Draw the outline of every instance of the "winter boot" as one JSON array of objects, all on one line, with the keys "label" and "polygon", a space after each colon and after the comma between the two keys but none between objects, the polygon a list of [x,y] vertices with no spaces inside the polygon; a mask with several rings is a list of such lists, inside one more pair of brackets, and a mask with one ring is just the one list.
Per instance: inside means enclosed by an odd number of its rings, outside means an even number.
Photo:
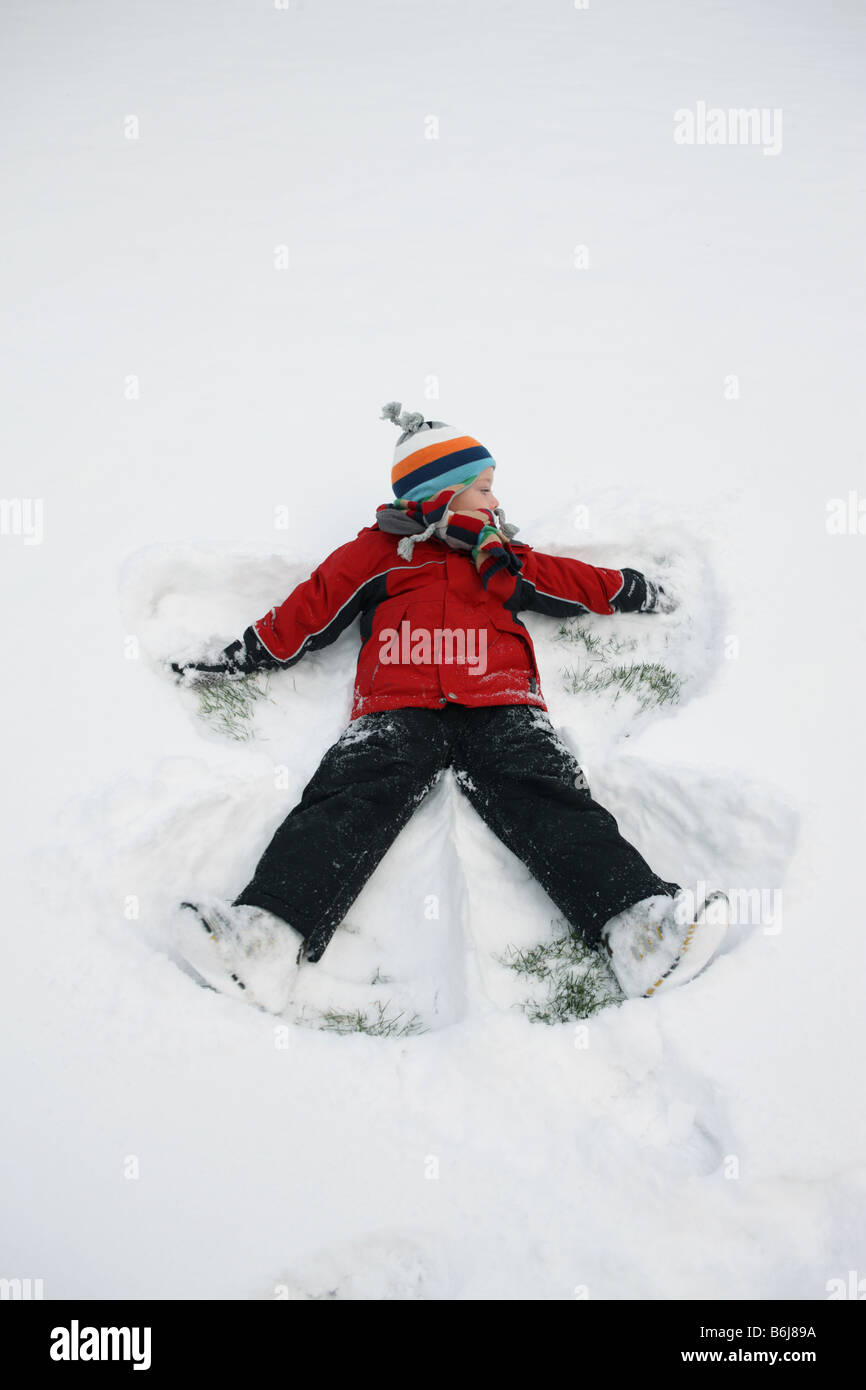
[{"label": "winter boot", "polygon": [[181,955],[210,986],[224,993],[233,994],[269,1012],[282,1013],[288,1002],[297,974],[305,938],[287,923],[265,910],[249,905],[235,906],[219,899],[207,899],[197,903],[183,902],[175,920],[175,943]]},{"label": "winter boot", "polygon": [[681,890],[675,897],[660,895],[639,902],[615,917],[604,926],[602,937],[614,974],[626,997],[647,997],[692,980],[714,957],[727,932],[729,902],[723,892],[708,893],[695,913],[691,913],[691,895]]}]

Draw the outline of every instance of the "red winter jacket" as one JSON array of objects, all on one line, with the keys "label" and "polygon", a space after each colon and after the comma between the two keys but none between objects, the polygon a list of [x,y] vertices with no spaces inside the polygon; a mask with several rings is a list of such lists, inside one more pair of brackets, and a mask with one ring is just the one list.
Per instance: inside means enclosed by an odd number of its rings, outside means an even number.
[{"label": "red winter jacket", "polygon": [[398,537],[371,525],[333,553],[277,607],[246,630],[241,654],[247,670],[274,669],[293,666],[306,652],[327,646],[360,615],[361,643],[351,717],[408,706],[441,707],[450,701],[471,706],[525,704],[545,709],[532,639],[517,613],[530,610],[563,617],[584,612],[651,611],[656,605],[658,588],[637,571],[601,568],[573,559],[548,555],[513,541],[510,546],[523,562],[518,575],[500,569],[485,588],[468,552],[455,551],[437,538],[415,544],[411,561],[397,554]]}]

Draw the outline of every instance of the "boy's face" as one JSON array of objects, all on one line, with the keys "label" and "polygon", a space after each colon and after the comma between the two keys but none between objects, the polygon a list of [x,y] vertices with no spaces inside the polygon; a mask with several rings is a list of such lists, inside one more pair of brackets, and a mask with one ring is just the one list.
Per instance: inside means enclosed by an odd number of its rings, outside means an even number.
[{"label": "boy's face", "polygon": [[458,511],[472,511],[485,508],[494,509],[500,505],[492,491],[492,485],[494,474],[493,466],[488,466],[470,485],[454,496],[450,504],[450,510]]}]

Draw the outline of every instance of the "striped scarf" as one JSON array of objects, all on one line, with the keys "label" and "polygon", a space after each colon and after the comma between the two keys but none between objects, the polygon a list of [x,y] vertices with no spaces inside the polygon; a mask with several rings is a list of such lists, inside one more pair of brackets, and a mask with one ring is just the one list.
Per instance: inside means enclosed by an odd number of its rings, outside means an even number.
[{"label": "striped scarf", "polygon": [[415,543],[436,537],[452,548],[469,552],[485,588],[495,574],[502,570],[515,575],[521,570],[523,561],[514,553],[509,543],[519,528],[506,523],[503,510],[449,511],[449,503],[466,485],[462,483],[443,488],[431,497],[420,502],[403,499],[378,506],[376,516],[377,524],[383,531],[401,534],[397,553],[404,559],[411,560]]}]

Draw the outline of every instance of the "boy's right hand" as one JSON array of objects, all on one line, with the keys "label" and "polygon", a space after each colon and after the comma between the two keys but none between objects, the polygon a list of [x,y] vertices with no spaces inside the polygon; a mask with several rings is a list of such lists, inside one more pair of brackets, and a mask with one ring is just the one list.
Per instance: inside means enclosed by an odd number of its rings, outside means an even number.
[{"label": "boy's right hand", "polygon": [[214,684],[224,680],[252,674],[254,669],[242,641],[236,641],[226,648],[215,663],[198,662],[170,663],[171,669],[176,675],[179,681],[191,685]]}]

